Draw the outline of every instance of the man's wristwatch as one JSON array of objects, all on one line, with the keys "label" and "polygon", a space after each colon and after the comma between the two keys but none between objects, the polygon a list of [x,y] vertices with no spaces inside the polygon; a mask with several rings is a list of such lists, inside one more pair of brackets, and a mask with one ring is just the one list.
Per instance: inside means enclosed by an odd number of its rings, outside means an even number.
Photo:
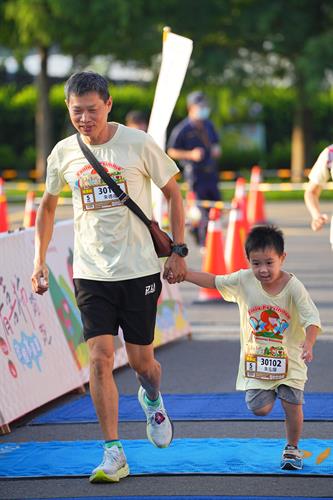
[{"label": "man's wristwatch", "polygon": [[174,244],[176,245],[172,245],[172,250],[171,248],[172,253],[176,253],[178,255],[182,257],[186,257],[187,256],[189,251],[187,245],[185,244]]}]

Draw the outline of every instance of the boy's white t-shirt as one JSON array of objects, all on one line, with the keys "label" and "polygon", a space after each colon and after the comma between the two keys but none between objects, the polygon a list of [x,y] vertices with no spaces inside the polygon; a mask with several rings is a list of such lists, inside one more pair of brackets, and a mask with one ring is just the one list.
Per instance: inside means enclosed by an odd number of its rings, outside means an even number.
[{"label": "boy's white t-shirt", "polygon": [[[228,275],[216,276],[215,283],[217,288],[225,300],[238,303],[240,314],[240,333],[241,347],[239,368],[236,387],[237,390],[259,389],[274,389],[282,384],[303,390],[307,377],[307,366],[301,358],[301,346],[305,339],[305,328],[310,325],[317,325],[320,329],[320,320],[318,311],[303,284],[293,275],[280,293],[276,295],[270,295],[263,289],[261,284],[255,277],[252,270],[242,270]],[[274,346],[278,348],[281,344],[288,353],[288,369],[286,378],[279,380],[260,380],[245,377],[245,360],[246,346],[250,339],[261,346]]]},{"label": "boy's white t-shirt", "polygon": [[[103,281],[118,281],[140,277],[160,272],[160,266],[149,231],[142,221],[126,206],[121,205],[104,182],[91,166],[81,151],[75,134],[61,141],[55,146],[48,159],[46,183],[46,191],[53,195],[58,195],[67,182],[71,188],[74,213],[74,252],[73,277]],[[140,207],[148,218],[152,219],[151,180],[161,189],[179,171],[176,165],[154,141],[149,135],[141,131],[117,124],[117,129],[113,137],[105,144],[88,146],[107,171],[120,186]]]},{"label": "boy's white t-shirt", "polygon": [[333,180],[333,146],[328,146],[321,152],[311,170],[309,175],[309,179],[313,182],[318,185],[323,186],[329,181],[330,175]]}]

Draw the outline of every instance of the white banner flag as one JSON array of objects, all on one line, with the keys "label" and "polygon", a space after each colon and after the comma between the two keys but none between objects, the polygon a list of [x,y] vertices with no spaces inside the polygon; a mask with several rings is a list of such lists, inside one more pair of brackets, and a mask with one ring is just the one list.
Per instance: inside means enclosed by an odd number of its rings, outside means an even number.
[{"label": "white banner flag", "polygon": [[[164,35],[161,66],[148,128],[148,132],[162,149],[165,149],[166,141],[166,131],[183,83],[192,51],[193,45],[192,40],[172,33],[165,30]],[[160,190],[152,182],[152,194],[155,218],[162,224],[163,216],[163,204],[167,205]]]},{"label": "white banner flag", "polygon": [[192,40],[172,33],[167,31],[163,44],[161,66],[148,128],[148,132],[160,146],[163,150],[165,147],[165,140],[166,130],[179,95],[185,76],[189,62],[193,46]]}]

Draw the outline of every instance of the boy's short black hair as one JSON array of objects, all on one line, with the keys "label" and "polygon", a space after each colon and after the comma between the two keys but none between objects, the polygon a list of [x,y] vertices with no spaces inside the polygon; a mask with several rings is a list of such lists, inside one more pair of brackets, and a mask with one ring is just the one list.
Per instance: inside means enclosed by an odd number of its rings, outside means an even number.
[{"label": "boy's short black hair", "polygon": [[90,71],[85,72],[78,72],[71,75],[65,84],[64,89],[67,102],[71,94],[81,96],[87,93],[92,92],[97,92],[102,100],[105,102],[109,99],[110,96],[108,88],[108,82],[104,77],[97,73]]},{"label": "boy's short black hair", "polygon": [[245,250],[247,258],[249,259],[250,254],[252,251],[263,250],[267,248],[273,248],[280,257],[284,252],[284,237],[282,231],[273,225],[260,225],[253,228],[248,235],[245,244]]}]

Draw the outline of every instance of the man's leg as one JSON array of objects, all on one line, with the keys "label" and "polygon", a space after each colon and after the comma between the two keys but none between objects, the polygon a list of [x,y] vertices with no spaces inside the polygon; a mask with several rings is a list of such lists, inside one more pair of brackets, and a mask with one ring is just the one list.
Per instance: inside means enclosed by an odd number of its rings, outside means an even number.
[{"label": "man's leg", "polygon": [[118,439],[118,391],[113,377],[114,355],[114,343],[112,335],[103,335],[91,338],[87,342],[90,359],[90,391],[105,441]]},{"label": "man's leg", "polygon": [[154,349],[153,344],[147,345],[138,345],[126,343],[126,348],[130,366],[131,366],[136,373],[137,378],[140,384],[145,390],[149,399],[153,401],[157,399],[159,395],[161,376],[161,365],[156,360],[154,356]]},{"label": "man's leg", "polygon": [[154,357],[153,344],[147,345],[140,345],[132,344],[127,342],[126,347],[130,365],[135,370],[137,378],[140,384],[138,395],[139,402],[146,416],[147,422],[147,438],[156,446],[162,448],[169,446],[173,437],[173,426],[168,416],[164,406],[163,399],[159,391],[161,376],[161,367]]}]

